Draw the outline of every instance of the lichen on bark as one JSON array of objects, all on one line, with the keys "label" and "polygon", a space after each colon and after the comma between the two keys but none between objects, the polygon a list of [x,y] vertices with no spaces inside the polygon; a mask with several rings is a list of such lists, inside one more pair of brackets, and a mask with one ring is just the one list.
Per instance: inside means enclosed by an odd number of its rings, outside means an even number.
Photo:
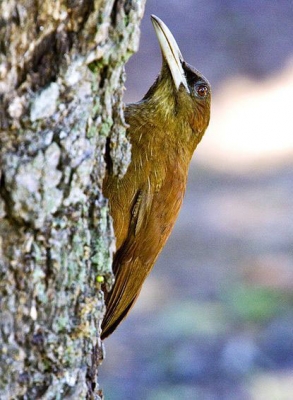
[{"label": "lichen on bark", "polygon": [[123,175],[130,160],[130,147],[125,134],[122,99],[124,79],[124,65],[130,54],[137,50],[139,22],[144,10],[144,1],[115,0],[35,2],[4,0],[0,6],[0,164],[0,295],[1,301],[0,328],[0,398],[49,399],[102,398],[97,381],[97,369],[103,350],[99,337],[99,326],[104,311],[103,294],[100,287],[103,280],[109,288],[113,282],[111,259],[115,246],[113,230],[106,199],[102,195],[102,181],[106,170],[105,151],[109,149],[115,173]]}]

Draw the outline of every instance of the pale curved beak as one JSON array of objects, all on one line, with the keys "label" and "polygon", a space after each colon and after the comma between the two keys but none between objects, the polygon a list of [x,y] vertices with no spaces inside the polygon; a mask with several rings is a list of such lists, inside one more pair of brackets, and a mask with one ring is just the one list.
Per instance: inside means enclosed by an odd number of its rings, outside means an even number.
[{"label": "pale curved beak", "polygon": [[175,85],[178,90],[182,83],[189,93],[189,90],[185,74],[182,66],[183,58],[180,50],[174,37],[168,27],[164,23],[161,19],[154,15],[151,15],[151,19],[159,42],[161,48],[162,54],[168,65],[170,69],[173,79]]}]

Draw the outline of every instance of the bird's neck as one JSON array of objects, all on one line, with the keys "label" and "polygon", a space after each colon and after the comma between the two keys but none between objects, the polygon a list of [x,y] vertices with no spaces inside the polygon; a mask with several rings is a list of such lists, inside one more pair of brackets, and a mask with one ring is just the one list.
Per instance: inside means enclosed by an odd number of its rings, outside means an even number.
[{"label": "bird's neck", "polygon": [[175,115],[171,114],[170,110],[166,110],[160,102],[146,99],[138,103],[128,105],[125,114],[126,123],[130,126],[129,133],[129,138],[133,148],[133,152],[139,154],[139,158],[145,158],[157,163],[158,156],[162,162],[169,164],[173,164],[175,160],[180,163],[188,164],[196,147],[198,141],[189,125],[187,121],[183,119],[178,120]]}]

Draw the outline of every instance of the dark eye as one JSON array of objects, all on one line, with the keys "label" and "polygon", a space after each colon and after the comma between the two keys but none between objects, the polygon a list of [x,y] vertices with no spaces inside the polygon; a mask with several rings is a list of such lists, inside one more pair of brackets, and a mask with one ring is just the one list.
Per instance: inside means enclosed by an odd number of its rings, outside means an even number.
[{"label": "dark eye", "polygon": [[202,84],[197,86],[196,85],[195,91],[196,89],[196,92],[199,97],[203,98],[207,96],[208,92],[209,91],[207,86]]}]

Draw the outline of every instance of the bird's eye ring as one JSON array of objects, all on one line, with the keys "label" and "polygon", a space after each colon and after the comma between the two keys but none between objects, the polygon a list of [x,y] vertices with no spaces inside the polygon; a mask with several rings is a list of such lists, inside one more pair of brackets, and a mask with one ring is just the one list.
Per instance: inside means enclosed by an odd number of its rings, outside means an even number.
[{"label": "bird's eye ring", "polygon": [[196,86],[195,90],[196,90],[197,95],[202,98],[206,97],[208,93],[208,87],[205,85],[201,84],[201,85]]}]

